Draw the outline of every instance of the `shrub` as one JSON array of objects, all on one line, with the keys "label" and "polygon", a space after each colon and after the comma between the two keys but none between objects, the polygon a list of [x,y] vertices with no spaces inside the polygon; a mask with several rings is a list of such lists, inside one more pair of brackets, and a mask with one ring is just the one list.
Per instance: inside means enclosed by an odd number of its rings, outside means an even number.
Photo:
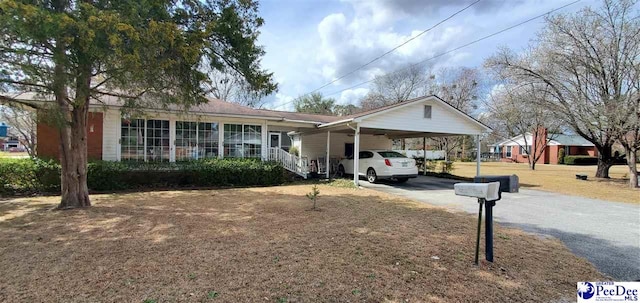
[{"label": "shrub", "polygon": [[[90,190],[99,191],[145,188],[187,187],[251,186],[263,186],[280,184],[284,182],[284,169],[276,163],[270,162],[263,162],[253,159],[209,159],[195,161],[175,163],[131,162],[116,162],[100,161],[88,163],[88,186]],[[45,161],[37,159],[0,160],[0,192],[5,194],[26,193],[59,192],[60,188],[60,165],[52,161]]]},{"label": "shrub", "polygon": [[299,151],[297,147],[295,146],[291,146],[289,149],[289,153],[296,156],[299,156]]},{"label": "shrub", "polygon": [[316,205],[317,197],[319,196],[320,192],[317,187],[317,185],[313,185],[311,192],[307,193],[306,196],[312,203],[312,210],[316,210]]},{"label": "shrub", "polygon": [[571,156],[565,156],[564,159],[564,164],[569,165],[596,165],[598,161],[598,157],[588,156],[573,156],[569,155]]},{"label": "shrub", "polygon": [[54,160],[26,159],[7,159],[5,158],[0,160],[0,193],[9,193],[13,194],[18,193],[48,192],[53,191],[59,191],[60,185],[60,167]]},{"label": "shrub", "polygon": [[558,163],[560,164],[564,164],[565,160],[565,152],[564,148],[560,148],[558,152]]},{"label": "shrub", "polygon": [[442,161],[441,164],[441,172],[443,173],[450,174],[453,169],[453,162],[449,161]]}]

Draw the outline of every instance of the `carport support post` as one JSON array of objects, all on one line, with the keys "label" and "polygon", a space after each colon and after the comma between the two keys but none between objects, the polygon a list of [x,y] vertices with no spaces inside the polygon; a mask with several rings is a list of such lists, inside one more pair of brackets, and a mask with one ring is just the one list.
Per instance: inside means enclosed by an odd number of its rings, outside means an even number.
[{"label": "carport support post", "polygon": [[330,158],[329,160],[330,152],[330,131],[327,131],[326,158],[326,164],[325,168],[326,172],[326,178],[329,179],[330,177]]},{"label": "carport support post", "polygon": [[426,160],[427,160],[426,151],[426,137],[423,137],[423,173],[426,177],[427,174],[426,169],[427,165]]},{"label": "carport support post", "polygon": [[353,179],[355,187],[359,186],[359,162],[360,140],[360,126],[356,125],[354,138],[353,165]]},{"label": "carport support post", "polygon": [[476,176],[480,176],[480,172],[481,156],[481,144],[480,135],[476,135],[477,146],[476,157]]}]

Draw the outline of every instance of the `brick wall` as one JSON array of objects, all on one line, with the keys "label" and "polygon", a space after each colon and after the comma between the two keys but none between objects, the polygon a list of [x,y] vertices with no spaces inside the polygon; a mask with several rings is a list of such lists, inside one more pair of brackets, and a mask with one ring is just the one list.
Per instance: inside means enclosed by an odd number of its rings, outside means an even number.
[{"label": "brick wall", "polygon": [[548,163],[551,164],[558,164],[559,158],[559,150],[564,147],[556,145],[555,145],[548,147],[549,153],[549,159]]},{"label": "brick wall", "polygon": [[[55,127],[48,125],[42,122],[38,122],[37,127],[37,153],[39,157],[59,159],[59,132]],[[88,158],[91,160],[102,160],[103,114],[99,112],[90,112],[88,120],[87,129],[88,144],[87,149]]]}]

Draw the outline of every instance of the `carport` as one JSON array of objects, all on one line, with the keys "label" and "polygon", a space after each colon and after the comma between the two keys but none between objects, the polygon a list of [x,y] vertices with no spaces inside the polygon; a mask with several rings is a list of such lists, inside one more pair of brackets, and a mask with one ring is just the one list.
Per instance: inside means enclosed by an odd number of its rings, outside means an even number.
[{"label": "carport", "polygon": [[[414,138],[425,138],[447,136],[472,135],[476,136],[478,151],[480,151],[480,135],[489,131],[490,128],[435,96],[428,96],[410,100],[400,103],[345,117],[341,120],[319,125],[314,133],[326,133],[326,167],[329,167],[330,152],[332,145],[332,134],[353,136],[353,142],[354,172],[359,171],[359,153],[362,144],[361,137],[372,138],[383,136],[389,139]],[[480,152],[477,153],[477,174],[480,174]],[[353,183],[359,186],[359,173],[354,173]],[[325,174],[329,178],[329,169]]]}]

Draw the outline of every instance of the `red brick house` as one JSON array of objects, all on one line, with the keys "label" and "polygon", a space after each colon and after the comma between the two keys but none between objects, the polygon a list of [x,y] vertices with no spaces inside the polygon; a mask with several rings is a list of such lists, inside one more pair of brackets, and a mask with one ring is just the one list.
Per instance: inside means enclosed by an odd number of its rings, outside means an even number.
[{"label": "red brick house", "polygon": [[491,153],[498,154],[498,158],[503,162],[528,163],[528,152],[533,150],[533,142],[537,142],[538,149],[544,146],[544,142],[548,141],[543,153],[539,158],[536,164],[558,164],[559,152],[563,148],[565,156],[573,155],[594,156],[598,155],[597,150],[593,144],[580,136],[576,135],[556,134],[548,134],[545,129],[536,133],[540,135],[528,133],[526,136],[520,135],[502,141],[490,146]]}]

